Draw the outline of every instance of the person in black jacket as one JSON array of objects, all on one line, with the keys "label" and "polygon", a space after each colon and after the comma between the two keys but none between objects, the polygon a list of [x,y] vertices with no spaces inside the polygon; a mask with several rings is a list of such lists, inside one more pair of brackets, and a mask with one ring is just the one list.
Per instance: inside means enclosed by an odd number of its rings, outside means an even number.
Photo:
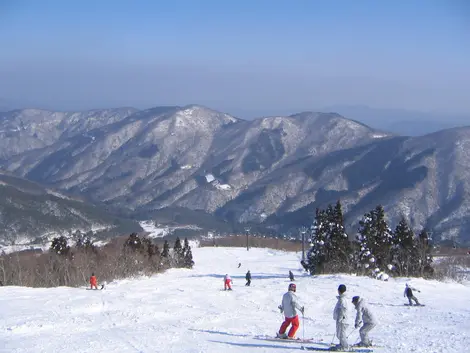
[{"label": "person in black jacket", "polygon": [[249,269],[248,272],[247,272],[245,277],[247,282],[246,285],[246,286],[250,286],[251,282],[251,274]]},{"label": "person in black jacket", "polygon": [[404,296],[406,296],[407,297],[409,301],[409,305],[412,306],[412,300],[415,301],[416,305],[421,305],[418,300],[413,294],[413,290],[420,292],[419,290],[408,285],[408,283],[406,283],[405,291],[404,292]]},{"label": "person in black jacket", "polygon": [[294,274],[293,275],[292,271],[289,270],[289,277],[290,281],[295,281]]}]

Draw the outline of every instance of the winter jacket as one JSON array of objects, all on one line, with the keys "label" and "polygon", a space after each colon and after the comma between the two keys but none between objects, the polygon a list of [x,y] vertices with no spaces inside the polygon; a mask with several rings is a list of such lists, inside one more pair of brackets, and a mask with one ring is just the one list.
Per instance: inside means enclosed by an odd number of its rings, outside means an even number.
[{"label": "winter jacket", "polygon": [[90,279],[90,285],[95,286],[97,286],[97,280],[96,276],[91,276]]},{"label": "winter jacket", "polygon": [[374,315],[372,313],[363,298],[360,298],[355,306],[357,312],[355,321],[355,325],[358,326],[362,323],[367,324],[374,324],[376,323]]},{"label": "winter jacket", "polygon": [[247,281],[251,280],[251,274],[249,271],[247,272],[245,277]]},{"label": "winter jacket", "polygon": [[338,301],[334,309],[333,315],[333,319],[338,323],[346,323],[348,318],[347,307],[347,302],[346,298],[344,294],[340,294],[342,295],[337,296]]},{"label": "winter jacket", "polygon": [[297,310],[301,311],[302,307],[298,304],[298,300],[297,297],[294,292],[290,291],[288,291],[283,295],[281,309],[283,311],[286,318],[292,318],[298,315],[298,314]]},{"label": "winter jacket", "polygon": [[230,281],[231,282],[232,281],[230,276],[229,275],[225,275],[227,276],[224,276],[224,282]]},{"label": "winter jacket", "polygon": [[409,298],[413,297],[413,293],[412,290],[420,291],[418,289],[408,286],[405,288],[404,295],[405,296]]}]

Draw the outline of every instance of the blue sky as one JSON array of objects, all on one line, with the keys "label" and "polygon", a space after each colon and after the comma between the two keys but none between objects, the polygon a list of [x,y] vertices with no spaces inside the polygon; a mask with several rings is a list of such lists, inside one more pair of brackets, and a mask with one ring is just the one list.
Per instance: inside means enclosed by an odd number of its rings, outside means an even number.
[{"label": "blue sky", "polygon": [[470,114],[470,7],[465,0],[397,0],[393,1],[311,0],[282,1],[278,0],[218,0],[128,1],[0,0],[0,98],[17,102],[26,102],[56,109],[84,109],[127,105],[143,108],[160,105],[198,103],[222,110],[255,113],[295,111],[338,105],[365,105],[384,108],[397,108]]}]

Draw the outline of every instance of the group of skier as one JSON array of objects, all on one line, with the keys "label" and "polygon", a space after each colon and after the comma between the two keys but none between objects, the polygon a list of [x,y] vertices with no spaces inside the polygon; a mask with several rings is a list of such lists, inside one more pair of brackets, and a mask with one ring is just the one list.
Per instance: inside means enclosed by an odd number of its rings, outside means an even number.
[{"label": "group of skier", "polygon": [[[299,303],[296,294],[296,284],[290,283],[288,287],[288,291],[282,296],[282,304],[278,307],[282,313],[284,313],[285,318],[277,334],[277,338],[290,339],[294,339],[296,332],[300,326],[298,312],[304,314],[305,310]],[[336,323],[336,334],[340,343],[330,348],[331,351],[339,350],[343,351],[349,349],[347,330],[349,326],[348,321],[348,309],[347,300],[345,295],[346,287],[344,284],[340,284],[337,290],[338,291],[337,302],[333,311],[333,318]],[[353,296],[352,303],[355,307],[356,313],[354,328],[359,330],[360,338],[360,342],[355,345],[361,347],[368,347],[372,346],[372,342],[369,338],[369,333],[377,324],[375,317],[363,298],[359,296]],[[406,284],[404,296],[408,298],[410,305],[412,305],[412,299],[417,305],[421,305],[413,294],[412,290],[420,291]],[[286,330],[291,324],[291,328],[286,335]]]}]

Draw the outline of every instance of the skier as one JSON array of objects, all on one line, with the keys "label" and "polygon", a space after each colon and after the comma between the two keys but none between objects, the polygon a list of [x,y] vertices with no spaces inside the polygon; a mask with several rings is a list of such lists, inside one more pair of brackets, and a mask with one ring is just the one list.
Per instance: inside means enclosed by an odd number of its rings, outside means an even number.
[{"label": "skier", "polygon": [[241,263],[239,263],[238,266],[239,269],[241,267]]},{"label": "skier", "polygon": [[331,348],[331,350],[348,350],[349,346],[347,340],[347,336],[346,331],[348,326],[347,321],[348,317],[347,308],[347,302],[345,297],[346,287],[343,283],[338,288],[338,294],[337,298],[338,300],[333,313],[333,318],[336,322],[336,334],[340,342],[339,344]]},{"label": "skier", "polygon": [[292,271],[289,270],[289,278],[291,282],[295,281],[294,275],[293,275]]},{"label": "skier", "polygon": [[368,333],[376,326],[376,322],[374,317],[368,306],[366,304],[363,298],[361,298],[358,296],[354,296],[352,299],[352,303],[353,303],[357,312],[355,322],[355,327],[356,329],[362,325],[359,331],[361,340],[357,345],[358,346],[368,347],[372,345],[372,341],[368,337]]},{"label": "skier", "polygon": [[[282,304],[278,306],[281,312],[284,313],[285,319],[276,335],[278,338],[289,339],[294,339],[296,331],[298,330],[300,324],[298,315],[297,310],[304,314],[304,307],[298,304],[297,296],[295,295],[296,289],[296,284],[290,283],[288,287],[288,292],[285,293],[282,298]],[[292,325],[287,335],[285,333],[289,325]]]},{"label": "skier", "polygon": [[246,286],[250,286],[251,284],[251,274],[249,269],[248,272],[247,272],[245,277],[247,282],[246,285]]},{"label": "skier", "polygon": [[404,298],[405,296],[408,298],[409,304],[410,306],[414,305],[412,304],[412,300],[415,301],[416,305],[421,305],[418,300],[413,294],[413,290],[420,292],[419,290],[408,285],[408,283],[406,283],[406,285],[404,293]]},{"label": "skier", "polygon": [[224,290],[232,290],[231,285],[232,283],[233,285],[233,282],[231,278],[227,273],[224,277]]},{"label": "skier", "polygon": [[90,278],[90,289],[98,289],[97,286],[97,279],[94,273],[93,272]]}]

